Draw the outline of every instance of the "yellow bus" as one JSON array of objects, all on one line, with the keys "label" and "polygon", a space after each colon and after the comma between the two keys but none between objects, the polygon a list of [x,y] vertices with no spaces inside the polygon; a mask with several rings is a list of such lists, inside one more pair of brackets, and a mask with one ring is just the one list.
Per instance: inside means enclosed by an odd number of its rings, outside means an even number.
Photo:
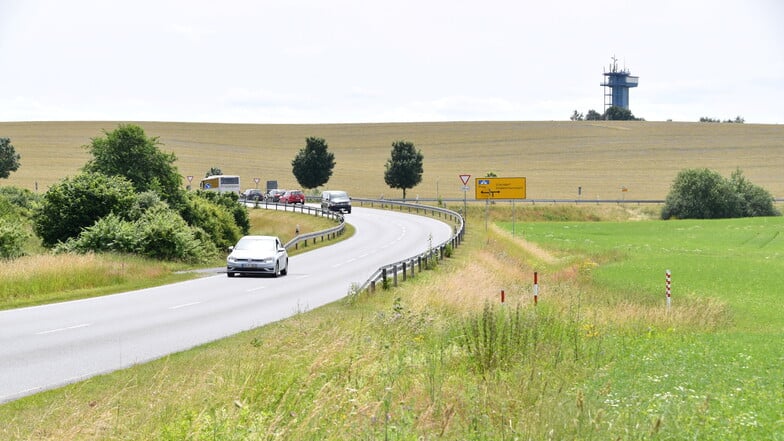
[{"label": "yellow bus", "polygon": [[240,177],[235,175],[215,175],[204,178],[200,182],[199,189],[206,191],[216,191],[220,193],[229,192],[233,192],[238,194],[241,192],[240,181]]}]

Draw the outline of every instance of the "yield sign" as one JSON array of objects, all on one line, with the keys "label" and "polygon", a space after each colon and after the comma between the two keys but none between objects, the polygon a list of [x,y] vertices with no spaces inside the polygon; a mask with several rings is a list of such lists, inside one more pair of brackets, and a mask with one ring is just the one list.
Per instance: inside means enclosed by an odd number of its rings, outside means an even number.
[{"label": "yield sign", "polygon": [[467,185],[471,175],[463,174],[461,175],[459,175],[459,176],[461,180],[464,185]]}]

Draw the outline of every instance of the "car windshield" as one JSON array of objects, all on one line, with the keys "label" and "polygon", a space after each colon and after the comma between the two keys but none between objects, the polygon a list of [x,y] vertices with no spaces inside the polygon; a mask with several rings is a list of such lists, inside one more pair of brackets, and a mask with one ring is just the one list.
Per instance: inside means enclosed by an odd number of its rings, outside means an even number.
[{"label": "car windshield", "polygon": [[336,191],[332,193],[332,198],[348,198],[348,196],[346,192],[340,191]]},{"label": "car windshield", "polygon": [[236,244],[235,250],[250,251],[263,251],[272,253],[272,252],[276,251],[276,240],[267,238],[259,239],[255,239],[245,238],[247,239],[242,239]]}]

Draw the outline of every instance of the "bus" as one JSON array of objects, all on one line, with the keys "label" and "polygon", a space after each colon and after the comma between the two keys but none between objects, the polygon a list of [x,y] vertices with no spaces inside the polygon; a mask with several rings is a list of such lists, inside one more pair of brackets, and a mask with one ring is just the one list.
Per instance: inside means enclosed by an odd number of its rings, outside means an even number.
[{"label": "bus", "polygon": [[204,178],[200,182],[199,189],[206,191],[216,191],[220,193],[229,192],[233,192],[237,194],[241,193],[240,181],[240,177],[235,175],[215,175]]}]

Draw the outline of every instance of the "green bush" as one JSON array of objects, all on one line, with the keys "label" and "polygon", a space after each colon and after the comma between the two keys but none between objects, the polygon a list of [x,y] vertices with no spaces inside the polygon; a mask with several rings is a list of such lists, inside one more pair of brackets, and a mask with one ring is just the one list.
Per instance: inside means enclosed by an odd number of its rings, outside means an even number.
[{"label": "green bush", "polygon": [[127,213],[136,197],[131,183],[121,176],[107,176],[100,173],[83,173],[72,177],[68,177],[52,186],[43,197],[41,204],[35,210],[33,216],[34,231],[42,240],[44,246],[51,247],[60,242],[79,235],[83,229],[93,225],[98,220],[111,213]]},{"label": "green bush", "polygon": [[[188,193],[180,210],[180,215],[190,225],[203,231],[208,239],[219,249],[226,249],[236,243],[243,234],[247,234],[250,225],[246,208],[230,198],[204,196],[211,193],[201,192],[195,193]],[[248,223],[244,228],[237,223],[237,217],[244,220]],[[240,211],[242,215],[236,215],[234,211]],[[228,205],[223,201],[229,201]]]},{"label": "green bush", "polygon": [[231,193],[225,193],[205,192],[199,191],[194,193],[196,196],[200,196],[216,204],[232,216],[236,225],[238,226],[242,235],[246,235],[249,234],[250,228],[250,220],[247,209],[244,205],[238,203],[238,195]]},{"label": "green bush", "polygon": [[0,259],[14,259],[24,255],[24,244],[29,235],[20,229],[17,222],[9,220],[3,217],[0,217]]},{"label": "green bush", "polygon": [[170,260],[180,260],[196,262],[205,260],[212,256],[215,250],[212,244],[206,245],[197,239],[193,229],[175,212],[171,210],[154,209],[146,212],[144,217],[138,221],[139,241],[139,253],[149,257]]},{"label": "green bush", "polygon": [[163,204],[145,211],[139,219],[133,221],[125,220],[114,214],[107,215],[85,230],[78,236],[56,246],[56,252],[112,252],[137,254],[165,260],[179,260],[189,262],[203,262],[215,256],[217,251],[211,241],[203,239],[204,235],[202,230],[191,227],[174,211],[168,208]]},{"label": "green bush", "polygon": [[36,204],[40,199],[40,196],[27,189],[16,187],[0,187],[0,199],[4,199],[11,203],[14,206],[22,210],[26,213],[33,209]]},{"label": "green bush", "polygon": [[734,173],[731,179],[725,179],[718,173],[707,168],[682,170],[676,177],[665,202],[661,215],[662,219],[676,218],[709,219],[760,216],[770,216],[779,214],[773,205],[773,199],[767,191],[748,182],[739,170]]}]

